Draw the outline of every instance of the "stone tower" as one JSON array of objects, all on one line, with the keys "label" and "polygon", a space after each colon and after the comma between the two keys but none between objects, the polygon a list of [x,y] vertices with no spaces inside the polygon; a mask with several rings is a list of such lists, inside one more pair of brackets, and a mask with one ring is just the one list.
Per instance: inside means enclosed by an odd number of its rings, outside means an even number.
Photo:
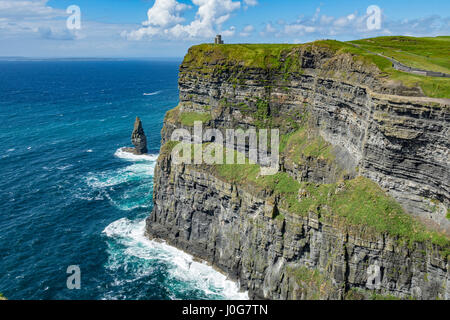
[{"label": "stone tower", "polygon": [[224,44],[224,40],[223,42],[222,37],[221,35],[216,35],[215,40],[215,44]]}]

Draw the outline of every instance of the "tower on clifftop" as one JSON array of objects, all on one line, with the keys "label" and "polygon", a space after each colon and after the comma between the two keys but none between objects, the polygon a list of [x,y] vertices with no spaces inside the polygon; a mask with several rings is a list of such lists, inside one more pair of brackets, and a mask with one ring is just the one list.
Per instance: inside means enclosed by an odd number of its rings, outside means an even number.
[{"label": "tower on clifftop", "polygon": [[221,35],[216,35],[215,40],[215,44],[224,44],[224,40],[223,42],[222,37]]}]

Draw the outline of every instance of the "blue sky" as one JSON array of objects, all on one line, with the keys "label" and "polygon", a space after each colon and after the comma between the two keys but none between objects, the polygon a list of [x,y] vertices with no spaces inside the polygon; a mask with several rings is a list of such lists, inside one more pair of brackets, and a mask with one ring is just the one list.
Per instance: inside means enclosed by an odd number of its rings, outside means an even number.
[{"label": "blue sky", "polygon": [[[0,0],[0,56],[55,57],[181,57],[191,45],[211,41],[216,33],[221,33],[227,43],[249,43],[253,42],[276,43],[299,43],[322,39],[349,40],[384,35],[400,35],[423,36],[450,35],[450,1],[424,0],[370,0],[324,0],[320,1],[292,0],[103,0]],[[70,15],[66,10],[71,5],[79,6],[81,14],[81,28],[68,28],[67,21]],[[377,12],[367,12],[367,8],[374,5],[379,12],[380,23],[375,27],[370,27],[367,20],[375,21]]]}]

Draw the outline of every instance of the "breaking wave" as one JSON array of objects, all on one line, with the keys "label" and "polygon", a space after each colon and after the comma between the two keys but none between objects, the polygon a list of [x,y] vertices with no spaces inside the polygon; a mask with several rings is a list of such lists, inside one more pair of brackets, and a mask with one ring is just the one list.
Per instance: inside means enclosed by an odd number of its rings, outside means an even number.
[{"label": "breaking wave", "polygon": [[125,148],[119,148],[115,153],[114,155],[115,157],[131,161],[147,161],[154,162],[158,159],[158,155],[145,154],[146,155],[135,155],[131,153],[124,151]]},{"label": "breaking wave", "polygon": [[239,291],[237,284],[205,263],[194,261],[193,257],[181,251],[162,242],[150,240],[144,235],[145,227],[145,220],[137,220],[133,221],[126,218],[122,218],[112,223],[105,228],[103,233],[108,239],[108,247],[109,259],[105,266],[113,275],[133,260],[134,268],[128,270],[131,274],[128,280],[121,277],[113,281],[114,286],[126,286],[130,279],[134,281],[146,277],[160,268],[167,270],[167,276],[164,284],[168,288],[170,299],[179,299],[183,297],[185,291],[197,290],[203,293],[205,299],[223,299],[244,300],[248,299],[248,293]]}]

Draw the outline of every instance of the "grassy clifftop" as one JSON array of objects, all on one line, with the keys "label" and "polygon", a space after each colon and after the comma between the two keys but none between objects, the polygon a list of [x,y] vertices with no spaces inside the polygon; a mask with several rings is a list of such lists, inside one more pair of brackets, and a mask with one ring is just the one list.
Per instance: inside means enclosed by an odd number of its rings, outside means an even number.
[{"label": "grassy clifftop", "polygon": [[219,71],[223,68],[238,67],[255,68],[290,73],[302,73],[301,53],[316,51],[334,56],[345,54],[351,54],[354,60],[360,61],[369,68],[375,68],[380,71],[378,77],[386,81],[390,80],[399,82],[408,87],[420,87],[427,96],[438,98],[450,98],[450,78],[440,78],[415,75],[395,70],[389,60],[373,53],[379,53],[398,60],[408,66],[446,73],[450,73],[450,37],[423,38],[403,37],[381,37],[348,42],[343,42],[332,40],[321,40],[304,44],[227,44],[223,45],[205,44],[195,46],[190,49],[183,62],[183,68],[201,70],[205,72]]},{"label": "grassy clifftop", "polygon": [[[394,59],[410,67],[426,70],[440,72],[450,74],[450,36],[430,38],[420,38],[397,36],[399,37],[383,37],[354,41],[350,42],[357,45],[362,48]],[[391,79],[400,81],[407,86],[420,86],[427,96],[439,98],[450,98],[450,78],[440,78],[415,75],[410,74],[393,69],[392,64],[386,59],[382,60],[376,65],[384,72],[388,74]]]},{"label": "grassy clifftop", "polygon": [[430,38],[417,38],[400,36],[402,37],[383,37],[359,40],[351,42],[371,51],[391,57],[409,66],[433,71],[446,73],[450,74],[450,36]]},{"label": "grassy clifftop", "polygon": [[228,44],[224,45],[202,44],[201,45],[193,46],[185,57],[183,65],[195,68],[201,68],[207,66],[214,66],[232,63],[233,64],[251,68],[275,68],[279,67],[282,53],[291,51],[292,49],[301,47],[301,45],[283,44]]}]

